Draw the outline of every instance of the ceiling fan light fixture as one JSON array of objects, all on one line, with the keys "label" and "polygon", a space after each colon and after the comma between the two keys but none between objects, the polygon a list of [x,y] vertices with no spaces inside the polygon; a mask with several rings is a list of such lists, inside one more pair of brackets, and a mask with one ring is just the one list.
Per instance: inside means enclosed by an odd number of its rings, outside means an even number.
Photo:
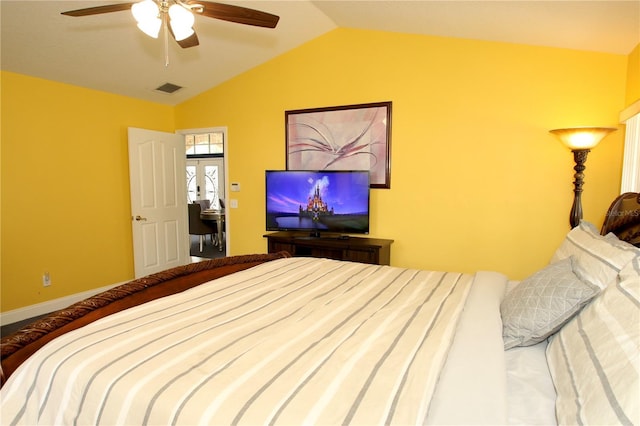
[{"label": "ceiling fan light fixture", "polygon": [[138,28],[150,37],[157,38],[159,34],[162,23],[162,21],[159,17],[160,10],[157,4],[152,0],[143,0],[143,1],[136,3],[131,6],[131,11],[134,18],[136,19]]},{"label": "ceiling fan light fixture", "polygon": [[181,5],[175,3],[169,7],[168,12],[172,22],[185,27],[192,27],[195,22],[195,18],[193,14],[190,10]]},{"label": "ceiling fan light fixture", "polygon": [[140,30],[149,36],[154,38],[158,38],[162,23],[161,19],[157,18],[153,19],[139,22],[137,25]]},{"label": "ceiling fan light fixture", "polygon": [[171,28],[176,41],[181,41],[189,37],[194,34],[194,32],[193,28],[189,27],[182,27],[178,25],[176,25],[172,20],[171,23]]},{"label": "ceiling fan light fixture", "polygon": [[191,11],[179,4],[174,4],[169,7],[168,13],[170,18],[170,22],[171,28],[176,40],[179,41],[184,40],[194,34],[193,26],[195,22],[195,17]]},{"label": "ceiling fan light fixture", "polygon": [[143,0],[143,1],[136,3],[131,6],[131,13],[138,23],[148,21],[158,17],[160,10],[157,4],[152,0]]},{"label": "ceiling fan light fixture", "polygon": [[158,38],[160,32],[164,29],[165,62],[168,66],[168,39],[173,38],[181,48],[188,48],[200,45],[194,29],[195,14],[210,18],[218,19],[241,24],[267,28],[275,28],[279,20],[279,16],[249,8],[207,0],[120,0],[118,3],[89,7],[61,12],[62,15],[77,17],[96,15],[129,10],[135,19],[140,30],[153,38]]}]

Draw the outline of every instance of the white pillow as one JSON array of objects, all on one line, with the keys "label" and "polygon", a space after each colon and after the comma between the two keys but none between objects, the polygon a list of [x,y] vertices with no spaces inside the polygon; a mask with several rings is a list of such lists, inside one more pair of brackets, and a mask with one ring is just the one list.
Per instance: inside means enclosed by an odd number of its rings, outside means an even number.
[{"label": "white pillow", "polygon": [[640,424],[640,258],[635,258],[621,272],[615,284],[610,286],[566,325],[552,338],[547,350],[547,359],[557,393],[556,406],[556,416],[559,424],[592,424],[596,425]]},{"label": "white pillow", "polygon": [[551,264],[524,280],[506,295],[500,306],[503,324],[503,339],[505,349],[520,346],[528,346],[538,343],[557,331],[600,291],[599,287],[593,284],[581,281],[574,271],[574,258],[570,257]]},{"label": "white pillow", "polygon": [[635,257],[640,255],[640,250],[629,244],[619,240],[612,234],[605,236],[601,236],[593,225],[585,221],[581,221],[579,225],[570,231],[551,259],[552,263],[569,257],[574,256],[579,268],[577,272],[582,279],[597,285],[602,289],[614,281],[619,272]]}]

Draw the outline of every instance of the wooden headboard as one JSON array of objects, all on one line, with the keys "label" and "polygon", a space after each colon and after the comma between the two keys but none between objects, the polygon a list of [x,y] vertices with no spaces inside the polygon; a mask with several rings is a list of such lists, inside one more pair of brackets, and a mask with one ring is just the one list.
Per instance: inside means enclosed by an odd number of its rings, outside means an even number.
[{"label": "wooden headboard", "polygon": [[603,226],[600,233],[604,235],[611,232],[618,236],[619,239],[626,241],[640,248],[640,193],[628,192],[620,195],[613,201],[607,212]]}]

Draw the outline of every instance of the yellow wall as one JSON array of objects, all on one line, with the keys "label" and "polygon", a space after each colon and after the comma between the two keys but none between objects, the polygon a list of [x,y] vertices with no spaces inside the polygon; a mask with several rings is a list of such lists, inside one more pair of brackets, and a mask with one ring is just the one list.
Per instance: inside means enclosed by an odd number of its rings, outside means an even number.
[{"label": "yellow wall", "polygon": [[627,77],[626,106],[630,105],[636,101],[640,100],[640,44],[638,44],[632,52],[628,55]]},{"label": "yellow wall", "polygon": [[2,84],[3,74],[4,73],[0,72],[0,312],[3,310],[1,309],[2,295],[2,233],[3,223],[2,218],[2,180],[2,126]]},{"label": "yellow wall", "polygon": [[[463,271],[486,269],[501,271],[514,278],[522,278],[545,263],[568,230],[568,216],[572,199],[573,155],[548,133],[549,129],[572,126],[598,125],[615,126],[625,101],[627,56],[510,44],[358,30],[337,29],[176,107],[177,128],[227,125],[229,130],[229,181],[241,183],[241,192],[228,194],[239,201],[239,209],[229,209],[233,254],[265,251],[264,228],[264,170],[284,168],[284,110],[384,101],[393,101],[391,190],[375,189],[372,194],[372,236],[394,239],[391,258],[392,265]],[[591,153],[587,165],[583,199],[585,218],[601,225],[607,206],[619,191],[623,138],[622,130],[611,135]]]},{"label": "yellow wall", "polygon": [[[2,166],[1,170],[2,196],[2,251],[1,310],[5,311],[131,279],[133,275],[127,140],[127,126],[174,131],[174,108],[11,73],[2,72]],[[42,284],[43,271],[51,273],[52,285],[45,289]]]},{"label": "yellow wall", "polygon": [[[129,126],[168,131],[188,128],[228,126],[230,182],[241,182],[242,192],[228,194],[239,201],[239,209],[229,209],[233,254],[264,252],[264,169],[284,168],[284,110],[392,100],[393,107],[391,190],[375,189],[372,194],[372,236],[394,239],[391,264],[424,268],[469,271],[492,268],[519,279],[544,264],[567,231],[573,176],[571,153],[546,132],[553,128],[578,125],[615,125],[630,91],[625,88],[628,71],[626,56],[488,42],[341,29],[333,31],[174,108],[10,73],[2,72],[1,149],[1,312],[126,280],[133,276],[126,131]],[[585,218],[600,225],[606,206],[619,190],[623,131],[610,135],[591,153],[587,164],[584,200]],[[49,270],[54,285],[43,289],[40,275]]]}]

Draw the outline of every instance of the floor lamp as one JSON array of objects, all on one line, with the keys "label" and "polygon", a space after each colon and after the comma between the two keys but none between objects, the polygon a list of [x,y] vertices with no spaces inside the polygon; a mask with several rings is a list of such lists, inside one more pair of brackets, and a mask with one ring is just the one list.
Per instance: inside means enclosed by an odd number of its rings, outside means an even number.
[{"label": "floor lamp", "polygon": [[575,164],[574,168],[575,172],[574,177],[574,198],[572,208],[570,214],[570,225],[572,229],[579,224],[583,216],[581,200],[582,187],[584,177],[585,163],[589,152],[594,147],[607,135],[618,129],[603,127],[582,127],[578,128],[570,128],[549,130],[556,136],[573,152]]}]

